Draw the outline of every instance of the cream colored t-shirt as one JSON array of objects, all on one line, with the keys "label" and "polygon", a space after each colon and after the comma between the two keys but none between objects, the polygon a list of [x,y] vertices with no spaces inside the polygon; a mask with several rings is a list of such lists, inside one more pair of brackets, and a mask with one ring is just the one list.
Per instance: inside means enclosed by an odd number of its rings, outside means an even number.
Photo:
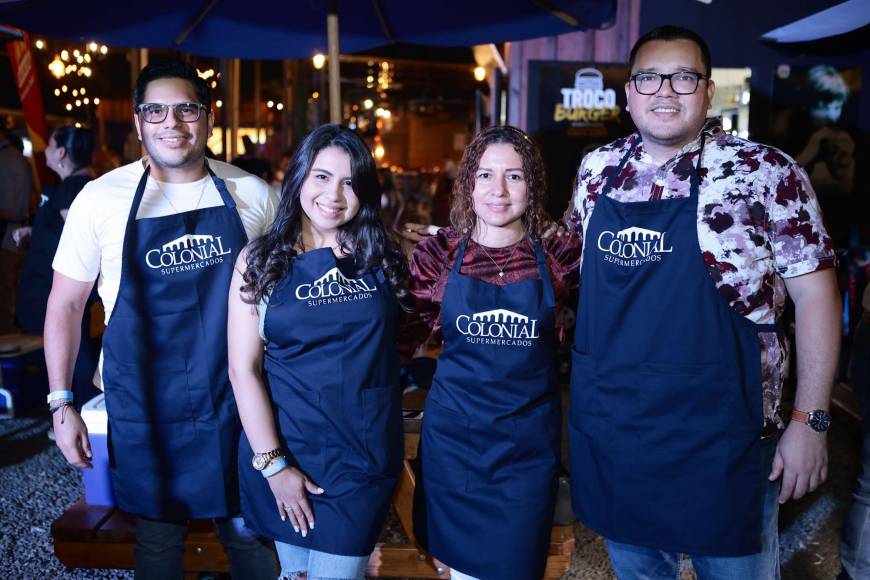
[{"label": "cream colored t-shirt", "polygon": [[[109,322],[119,291],[123,245],[126,225],[136,188],[144,172],[143,162],[137,161],[112,171],[87,184],[72,203],[53,262],[53,269],[66,277],[83,282],[98,280],[97,288],[105,309],[105,323]],[[263,180],[227,163],[209,160],[209,166],[225,183],[234,200],[249,240],[261,236],[273,221],[277,203],[275,192]],[[149,176],[136,219],[165,216],[201,208],[220,206],[223,202],[217,189],[209,176],[192,183],[159,183]]]}]

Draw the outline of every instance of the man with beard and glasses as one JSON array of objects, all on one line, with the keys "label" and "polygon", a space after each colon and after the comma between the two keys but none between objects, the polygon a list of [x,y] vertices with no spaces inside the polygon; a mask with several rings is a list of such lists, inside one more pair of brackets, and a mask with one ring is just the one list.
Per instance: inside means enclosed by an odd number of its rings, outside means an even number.
[{"label": "man with beard and glasses", "polygon": [[[643,35],[631,50],[630,76],[625,85],[630,114],[639,131],[592,151],[581,162],[570,221],[584,239],[571,385],[570,436],[573,503],[579,519],[606,538],[611,560],[618,578],[678,578],[682,554],[690,556],[699,579],[778,579],[777,505],[815,490],[826,479],[830,395],[839,351],[840,303],[833,267],[835,259],[814,192],[804,170],[779,150],[724,133],[719,119],[705,119],[714,94],[709,51],[703,39],[690,30],[667,26]],[[779,323],[787,293],[795,304],[797,387],[791,423],[782,422],[780,402],[787,343]]]},{"label": "man with beard and glasses", "polygon": [[206,142],[213,126],[210,89],[191,66],[173,59],[151,63],[140,72],[134,92],[134,125],[148,156],[110,172],[86,185],[71,206],[53,264],[55,273],[48,305],[44,338],[51,393],[49,397],[57,443],[70,465],[90,469],[92,455],[86,427],[71,402],[70,382],[78,345],[82,312],[95,281],[105,307],[107,324],[96,382],[105,392],[109,426],[109,462],[114,495],[119,508],[137,516],[135,559],[136,578],[180,578],[183,570],[183,542],[189,519],[213,518],[228,553],[232,575],[238,578],[275,578],[276,562],[273,552],[245,527],[240,517],[236,459],[240,427],[227,370],[227,299],[234,261],[248,240],[260,236],[274,219],[275,197],[264,181],[228,164],[205,159]]}]

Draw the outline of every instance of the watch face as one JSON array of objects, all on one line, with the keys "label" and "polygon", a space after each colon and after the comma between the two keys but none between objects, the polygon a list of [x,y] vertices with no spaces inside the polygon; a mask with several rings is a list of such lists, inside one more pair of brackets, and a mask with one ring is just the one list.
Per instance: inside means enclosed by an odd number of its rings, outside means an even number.
[{"label": "watch face", "polygon": [[810,413],[807,423],[811,428],[818,432],[823,432],[829,429],[831,425],[831,416],[826,412],[821,410],[817,410]]},{"label": "watch face", "polygon": [[252,462],[253,468],[261,472],[267,466],[268,462],[268,458],[263,455],[254,455]]}]

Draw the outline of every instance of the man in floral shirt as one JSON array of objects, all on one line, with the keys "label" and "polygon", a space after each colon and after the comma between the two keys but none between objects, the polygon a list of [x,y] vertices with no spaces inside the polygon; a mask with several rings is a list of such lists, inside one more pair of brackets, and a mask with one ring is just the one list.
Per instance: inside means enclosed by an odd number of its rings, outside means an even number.
[{"label": "man in floral shirt", "polygon": [[[826,479],[828,409],[839,345],[839,299],[834,272],[834,253],[806,172],[782,151],[725,134],[718,119],[705,119],[714,91],[708,46],[695,32],[664,26],[641,37],[631,52],[631,76],[625,86],[629,111],[639,132],[599,148],[583,158],[568,219],[584,241],[578,318],[573,357],[570,432],[574,508],[581,520],[606,538],[614,568],[619,578],[675,578],[682,553],[691,556],[699,577],[778,578],[777,505],[813,490]],[[780,396],[787,344],[778,322],[788,293],[796,307],[797,390],[794,416],[781,436]]]}]

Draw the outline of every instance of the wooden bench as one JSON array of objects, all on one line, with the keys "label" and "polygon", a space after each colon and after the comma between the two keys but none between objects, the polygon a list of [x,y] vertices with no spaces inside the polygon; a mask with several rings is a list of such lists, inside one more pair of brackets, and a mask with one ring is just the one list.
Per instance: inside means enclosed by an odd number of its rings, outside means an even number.
[{"label": "wooden bench", "polygon": [[[109,568],[132,569],[135,538],[135,525],[133,517],[113,507],[91,506],[79,500],[52,524],[55,556],[65,565],[74,568]],[[404,466],[393,499],[393,506],[410,543],[378,543],[369,561],[367,575],[377,577],[449,578],[449,569],[429,555],[415,544],[411,517],[415,480],[410,461],[416,457],[420,430],[406,424]],[[184,544],[184,567],[190,578],[196,578],[197,572],[225,572],[229,570],[227,557],[211,521],[193,521]],[[574,546],[573,525],[553,526],[545,580],[558,580],[569,567]]]}]

